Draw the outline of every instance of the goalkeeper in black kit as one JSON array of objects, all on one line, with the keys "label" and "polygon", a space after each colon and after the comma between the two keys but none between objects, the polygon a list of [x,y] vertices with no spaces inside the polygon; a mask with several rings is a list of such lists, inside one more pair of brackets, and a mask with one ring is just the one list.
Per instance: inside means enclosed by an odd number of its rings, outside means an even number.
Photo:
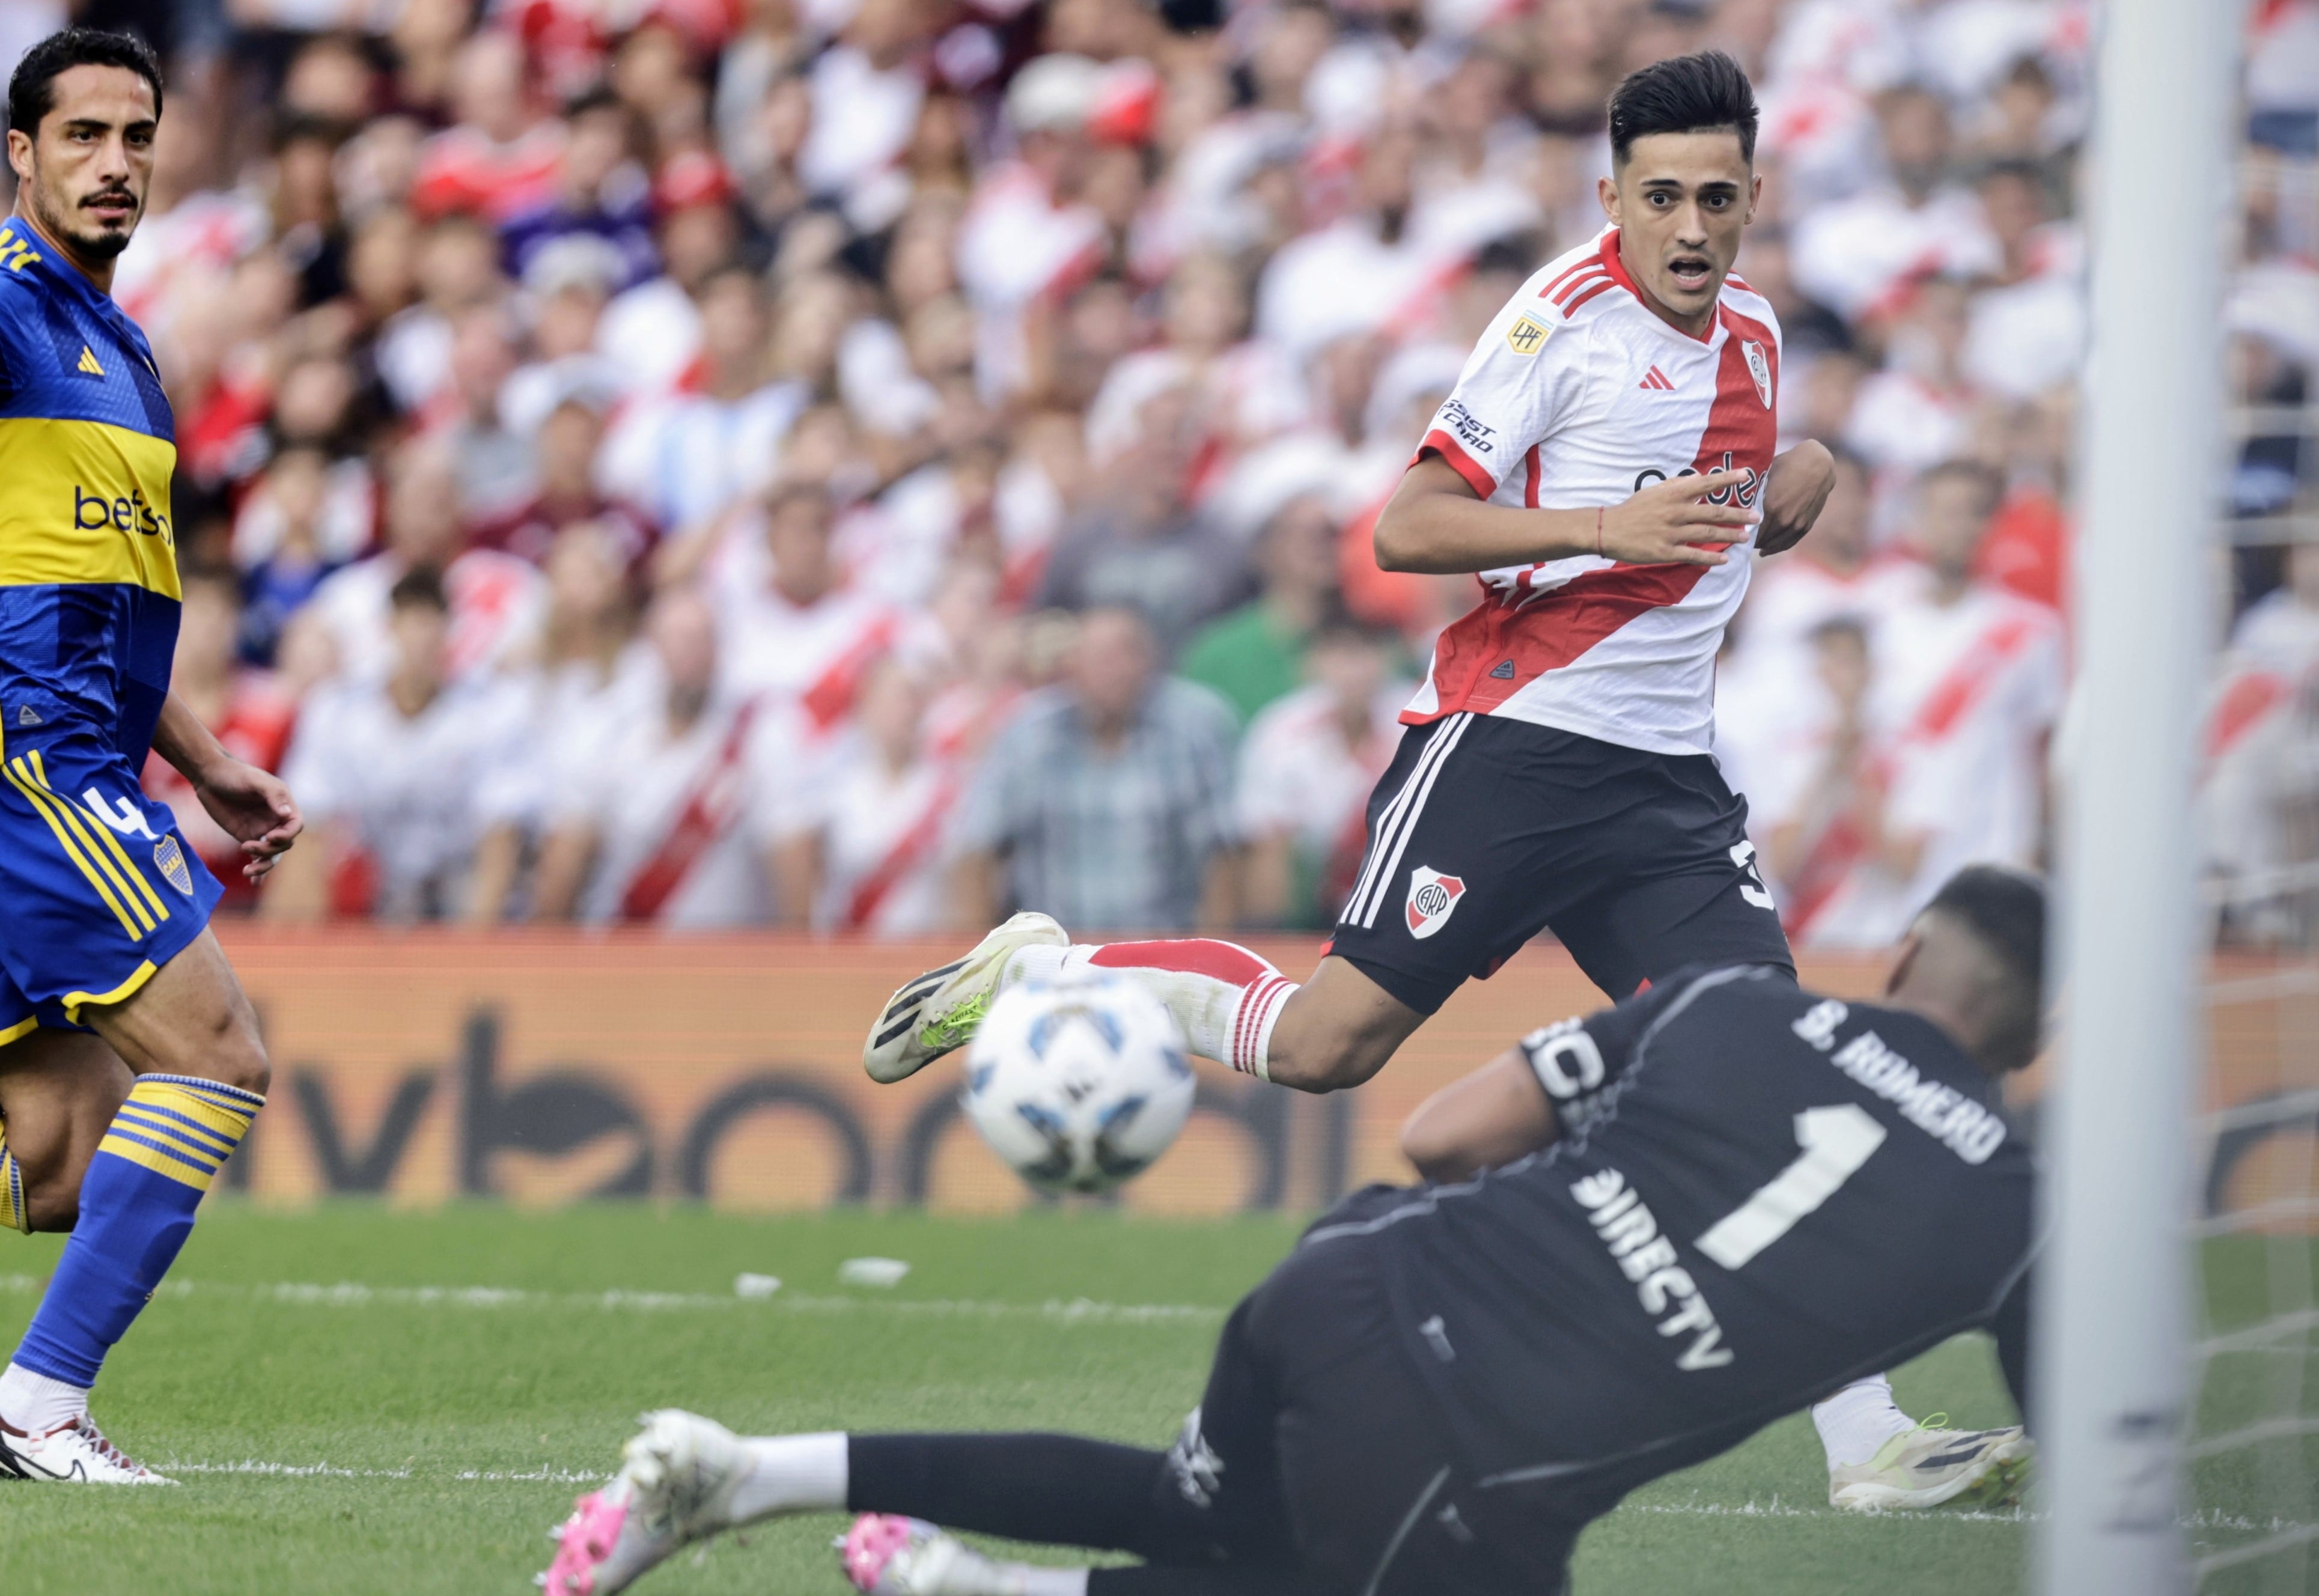
[{"label": "goalkeeper in black kit", "polygon": [[[1541,1030],[1421,1108],[1403,1141],[1430,1185],[1365,1189],[1319,1222],[1227,1321],[1202,1402],[1167,1452],[1056,1435],[739,1436],[686,1412],[652,1414],[611,1483],[581,1500],[545,1583],[558,1596],[618,1591],[682,1544],[774,1514],[848,1509],[862,1513],[840,1549],[856,1589],[900,1596],[1504,1596],[1562,1591],[1576,1537],[1638,1485],[1728,1450],[1766,1424],[1971,1328],[1990,1329],[2016,1403],[2022,1403],[2034,1208],[2033,1158],[1997,1110],[1999,1083],[2035,1054],[2043,1014],[2044,889],[2031,877],[1980,866],[1954,877],[1912,927],[1879,1005],[1824,998],[1755,966],[1683,970],[1619,1006]],[[1055,1568],[993,1561],[953,1537],[955,1529],[1135,1555],[1140,1567]],[[2010,1431],[1956,1436],[1962,1489],[2002,1495],[2027,1465],[2028,1441]]]}]

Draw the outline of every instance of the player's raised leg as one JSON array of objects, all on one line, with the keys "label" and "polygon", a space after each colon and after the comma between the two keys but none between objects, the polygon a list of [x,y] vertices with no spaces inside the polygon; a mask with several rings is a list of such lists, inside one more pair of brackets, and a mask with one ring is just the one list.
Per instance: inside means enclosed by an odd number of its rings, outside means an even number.
[{"label": "player's raised leg", "polygon": [[262,1107],[269,1072],[255,1015],[212,934],[206,929],[117,1003],[80,1005],[78,1012],[138,1077],[91,1158],[81,1186],[77,1222],[35,1316],[0,1381],[0,1464],[26,1479],[124,1483],[162,1483],[106,1442],[88,1419],[87,1398],[107,1354],[134,1321],[184,1245],[202,1197]]},{"label": "player's raised leg", "polygon": [[1087,968],[1112,969],[1134,978],[1165,1003],[1194,1053],[1272,1082],[1319,1092],[1358,1084],[1376,1073],[1426,1016],[1399,1002],[1345,959],[1325,958],[1308,983],[1297,984],[1264,959],[1235,942],[1203,938],[1073,945],[1058,924],[1044,915],[1022,914],[996,929],[962,960],[925,972],[896,992],[873,1028],[865,1049],[865,1067],[875,1079],[896,1081],[970,1040],[996,994],[1007,985]]}]

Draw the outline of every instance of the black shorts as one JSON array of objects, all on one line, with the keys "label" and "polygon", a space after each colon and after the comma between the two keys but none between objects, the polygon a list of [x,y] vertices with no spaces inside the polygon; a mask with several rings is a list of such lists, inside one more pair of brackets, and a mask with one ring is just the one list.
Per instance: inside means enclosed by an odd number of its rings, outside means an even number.
[{"label": "black shorts", "polygon": [[1685,964],[1766,963],[1793,970],[1791,951],[1746,834],[1746,804],[1726,785],[1712,756],[1653,753],[1511,718],[1460,713],[1409,730],[1369,800],[1367,852],[1331,947],[1409,1007],[1430,1015],[1469,977],[1485,977],[1543,929],[1551,929],[1587,976],[1615,1000]]},{"label": "black shorts", "polygon": [[1174,1513],[1211,1519],[1209,1533],[1239,1561],[1281,1569],[1283,1596],[1551,1596],[1566,1590],[1566,1562],[1584,1521],[1536,1492],[1480,1492],[1457,1462],[1436,1399],[1414,1370],[1395,1330],[1373,1248],[1327,1240],[1299,1247],[1235,1312],[1224,1328],[1201,1409],[1169,1458],[1160,1488]]}]

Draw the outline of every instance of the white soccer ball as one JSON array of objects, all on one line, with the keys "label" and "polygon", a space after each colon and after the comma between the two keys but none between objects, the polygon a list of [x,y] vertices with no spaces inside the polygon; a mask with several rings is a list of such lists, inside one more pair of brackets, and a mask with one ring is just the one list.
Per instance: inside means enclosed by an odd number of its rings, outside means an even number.
[{"label": "white soccer ball", "polygon": [[1192,1112],[1196,1083],[1178,1028],[1160,1000],[1130,979],[1104,972],[1086,971],[1013,986],[999,995],[979,1028],[966,1059],[965,1111],[988,1144],[1031,1186],[1050,1192],[1099,1193],[1114,1187],[1146,1168],[1171,1146]]}]

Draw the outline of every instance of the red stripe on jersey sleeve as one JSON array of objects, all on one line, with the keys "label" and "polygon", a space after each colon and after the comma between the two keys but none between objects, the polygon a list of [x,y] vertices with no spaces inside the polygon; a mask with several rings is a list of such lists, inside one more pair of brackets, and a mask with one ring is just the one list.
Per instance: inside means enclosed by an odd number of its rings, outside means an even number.
[{"label": "red stripe on jersey sleeve", "polygon": [[1549,296],[1551,302],[1566,310],[1570,306],[1574,296],[1583,297],[1591,289],[1612,285],[1610,278],[1597,267],[1573,278],[1558,288]]},{"label": "red stripe on jersey sleeve", "polygon": [[1601,263],[1599,255],[1582,260],[1551,280],[1539,290],[1538,298],[1549,297],[1577,275],[1599,268]]},{"label": "red stripe on jersey sleeve", "polygon": [[1496,491],[1496,482],[1485,469],[1472,459],[1452,436],[1438,428],[1427,434],[1409,464],[1413,466],[1430,451],[1439,455],[1474,491],[1476,496],[1485,500]]},{"label": "red stripe on jersey sleeve", "polygon": [[1580,309],[1593,299],[1618,287],[1616,283],[1606,278],[1594,281],[1592,285],[1577,294],[1563,308],[1566,319],[1574,318]]}]

